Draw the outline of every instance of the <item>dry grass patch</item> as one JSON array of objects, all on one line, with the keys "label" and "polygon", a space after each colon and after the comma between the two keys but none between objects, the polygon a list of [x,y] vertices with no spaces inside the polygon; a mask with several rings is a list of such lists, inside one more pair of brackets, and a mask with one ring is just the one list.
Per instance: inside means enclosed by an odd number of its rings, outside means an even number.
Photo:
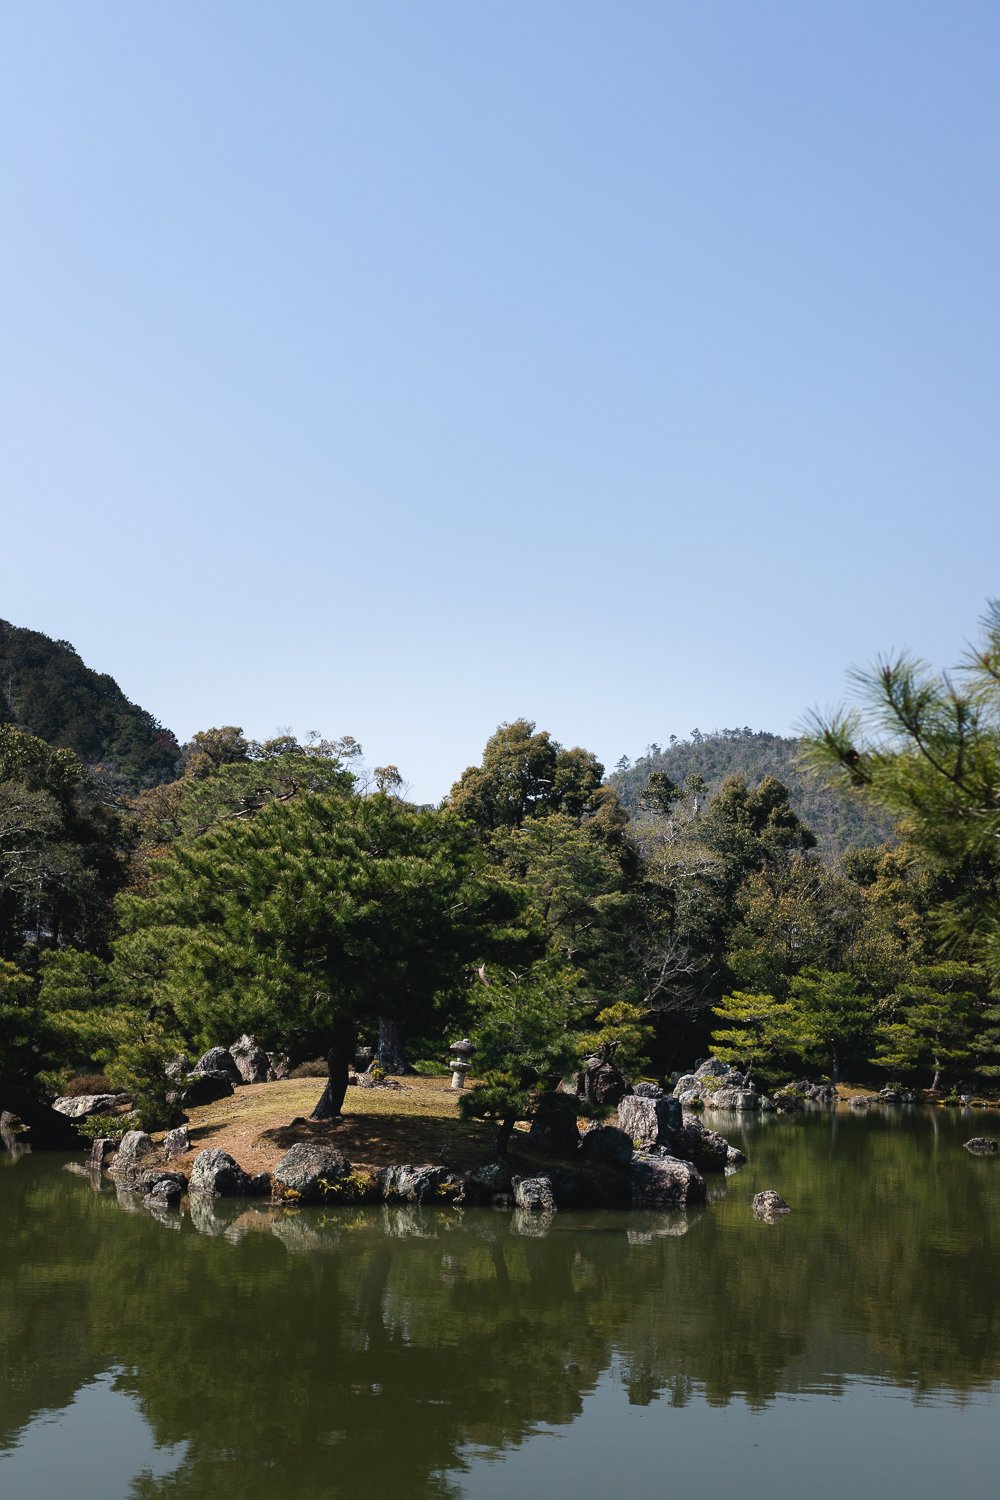
[{"label": "dry grass patch", "polygon": [[450,1079],[414,1076],[403,1079],[401,1089],[348,1088],[342,1120],[334,1122],[311,1122],[307,1118],[322,1093],[323,1080],[312,1078],[238,1087],[234,1096],[188,1111],[192,1151],[176,1162],[179,1170],[188,1170],[196,1152],[212,1146],[227,1151],[247,1172],[271,1171],[292,1143],[305,1140],[316,1141],[340,1151],[356,1166],[377,1167],[401,1162],[442,1164],[464,1170],[491,1158],[494,1132],[490,1127],[459,1119],[457,1091],[450,1089]]}]

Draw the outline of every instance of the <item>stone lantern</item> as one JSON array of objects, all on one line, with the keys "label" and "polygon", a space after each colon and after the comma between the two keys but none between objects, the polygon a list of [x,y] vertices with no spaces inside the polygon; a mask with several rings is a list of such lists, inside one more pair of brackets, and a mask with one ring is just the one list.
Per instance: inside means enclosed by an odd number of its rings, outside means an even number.
[{"label": "stone lantern", "polygon": [[466,1038],[451,1044],[451,1052],[450,1065],[452,1069],[452,1075],[451,1088],[456,1089],[462,1089],[465,1085],[465,1076],[471,1067],[470,1058],[475,1049],[470,1040]]}]

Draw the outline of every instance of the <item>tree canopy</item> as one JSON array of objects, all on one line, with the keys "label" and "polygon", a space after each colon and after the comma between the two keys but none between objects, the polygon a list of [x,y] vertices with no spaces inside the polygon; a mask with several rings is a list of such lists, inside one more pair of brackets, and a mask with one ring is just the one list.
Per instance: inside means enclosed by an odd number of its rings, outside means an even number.
[{"label": "tree canopy", "polygon": [[153,862],[146,893],[125,898],[114,966],[122,986],[175,1019],[182,1033],[205,1046],[244,1030],[304,1057],[326,1050],[333,1075],[346,1086],[345,1068],[353,1061],[356,1027],[388,1014],[405,1026],[461,999],[471,980],[472,966],[517,937],[504,924],[516,915],[516,901],[483,871],[483,857],[470,831],[451,813],[414,809],[385,794],[363,797],[340,791],[302,794],[285,803],[271,802],[250,819],[225,821],[199,837],[180,840]]}]

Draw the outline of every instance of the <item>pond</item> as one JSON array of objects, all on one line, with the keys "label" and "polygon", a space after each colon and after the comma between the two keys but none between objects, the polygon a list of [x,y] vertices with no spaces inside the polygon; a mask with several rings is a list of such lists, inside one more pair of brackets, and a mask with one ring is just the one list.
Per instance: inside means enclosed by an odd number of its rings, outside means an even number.
[{"label": "pond", "polygon": [[[890,1493],[936,1498],[946,1491],[994,1492],[1000,1388],[1000,1160],[972,1158],[960,1148],[971,1135],[1000,1133],[997,1115],[902,1109],[760,1120],[721,1127],[751,1158],[741,1173],[712,1182],[706,1207],[672,1214],[558,1214],[548,1223],[486,1211],[396,1209],[276,1211],[257,1203],[156,1217],[56,1156],[0,1154],[0,1491],[6,1500],[258,1500],[262,1497],[408,1497],[607,1496],[626,1484],[698,1497],[726,1490],[747,1498]],[[794,1211],[773,1225],[753,1218],[749,1197],[764,1186],[779,1189]]]}]

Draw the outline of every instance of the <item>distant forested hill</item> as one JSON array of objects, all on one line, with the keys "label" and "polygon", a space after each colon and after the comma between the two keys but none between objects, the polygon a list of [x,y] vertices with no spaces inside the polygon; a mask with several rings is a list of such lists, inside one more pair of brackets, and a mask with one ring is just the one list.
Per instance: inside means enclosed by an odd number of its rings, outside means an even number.
[{"label": "distant forested hill", "polygon": [[89,669],[68,641],[56,641],[43,634],[0,620],[0,724],[13,724],[53,746],[72,749],[89,768],[100,773],[119,789],[133,791],[172,779],[178,772],[181,751],[173,734],[161,726],[147,711],[129,701],[112,677]]},{"label": "distant forested hill", "polygon": [[696,730],[688,740],[673,740],[665,747],[653,744],[633,764],[623,758],[610,779],[633,817],[641,815],[640,799],[650,773],[663,772],[682,788],[688,775],[699,774],[705,779],[707,796],[713,795],[727,775],[740,775],[752,787],[771,774],[788,787],[792,806],[816,836],[820,853],[832,859],[849,849],[883,842],[893,837],[891,823],[846,793],[827,788],[796,766],[800,740],[743,727],[702,734]]}]

